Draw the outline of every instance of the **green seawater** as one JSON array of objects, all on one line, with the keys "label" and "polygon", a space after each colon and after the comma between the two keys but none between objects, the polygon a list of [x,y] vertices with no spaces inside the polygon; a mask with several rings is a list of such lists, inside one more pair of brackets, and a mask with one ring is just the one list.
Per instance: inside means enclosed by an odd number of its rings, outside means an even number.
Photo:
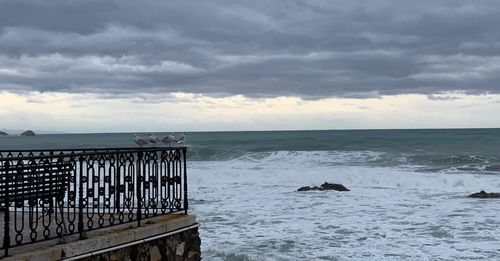
[{"label": "green seawater", "polygon": [[[316,151],[336,153],[375,153],[376,156],[363,159],[357,164],[362,164],[382,166],[396,166],[401,165],[420,166],[427,171],[439,171],[447,169],[482,172],[491,174],[500,172],[500,129],[424,129],[420,130],[329,130],[307,131],[267,131],[235,132],[188,132],[189,159],[196,161],[220,161],[231,160],[248,156],[257,158],[264,157],[277,152],[293,152]],[[95,134],[64,134],[40,135],[32,137],[9,136],[0,138],[0,150],[63,149],[124,147],[134,147],[133,138],[133,133],[99,133]],[[166,133],[155,133],[159,138],[166,137]],[[144,137],[149,133],[138,133]]]}]

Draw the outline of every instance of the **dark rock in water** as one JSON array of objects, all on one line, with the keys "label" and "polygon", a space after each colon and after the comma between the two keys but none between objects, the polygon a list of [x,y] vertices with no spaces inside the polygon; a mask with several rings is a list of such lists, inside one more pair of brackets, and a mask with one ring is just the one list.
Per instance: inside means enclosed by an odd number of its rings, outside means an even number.
[{"label": "dark rock in water", "polygon": [[0,132],[0,136],[8,136],[8,133],[1,131]]},{"label": "dark rock in water", "polygon": [[307,186],[299,188],[297,191],[315,191],[313,190],[321,191],[326,190],[345,191],[351,191],[341,184],[336,184],[324,182],[320,187],[316,186],[313,187]]},{"label": "dark rock in water", "polygon": [[308,186],[304,186],[306,187],[302,187],[296,190],[299,191],[303,191],[318,190],[323,190],[320,187],[316,186],[312,187],[312,188]]},{"label": "dark rock in water", "polygon": [[302,187],[297,190],[298,191],[308,191],[312,190],[311,187],[307,186],[303,187]]},{"label": "dark rock in water", "polygon": [[319,187],[315,186],[314,187],[304,186],[306,187],[302,187],[297,190],[300,191],[304,191],[319,190],[323,190]]},{"label": "dark rock in water", "polygon": [[480,191],[480,192],[469,195],[468,197],[473,198],[500,198],[500,193],[488,193],[484,191]]},{"label": "dark rock in water", "polygon": [[32,130],[28,130],[20,134],[22,136],[34,136],[36,135]]},{"label": "dark rock in water", "polygon": [[328,190],[345,191],[351,191],[345,187],[341,184],[335,184],[324,182],[321,186],[322,190]]}]

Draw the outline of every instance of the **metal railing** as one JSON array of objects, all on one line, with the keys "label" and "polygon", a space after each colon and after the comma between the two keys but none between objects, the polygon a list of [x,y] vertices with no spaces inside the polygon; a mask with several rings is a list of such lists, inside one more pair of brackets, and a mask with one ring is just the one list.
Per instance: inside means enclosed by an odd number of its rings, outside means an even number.
[{"label": "metal railing", "polygon": [[[9,248],[62,237],[79,233],[81,239],[85,238],[87,231],[133,222],[140,226],[142,220],[156,216],[176,212],[188,212],[186,154],[188,150],[184,147],[155,147],[153,148],[119,148],[63,150],[36,150],[30,151],[22,150],[0,151],[0,198],[0,218],[3,213],[4,229],[2,237],[3,243],[0,249],[7,255]],[[46,187],[56,184],[60,187],[61,183],[53,182],[51,177],[68,174],[69,178],[59,196],[38,190],[41,182]],[[17,197],[11,193],[18,191]],[[67,166],[61,170],[60,166]],[[24,194],[20,195],[22,189]]]}]

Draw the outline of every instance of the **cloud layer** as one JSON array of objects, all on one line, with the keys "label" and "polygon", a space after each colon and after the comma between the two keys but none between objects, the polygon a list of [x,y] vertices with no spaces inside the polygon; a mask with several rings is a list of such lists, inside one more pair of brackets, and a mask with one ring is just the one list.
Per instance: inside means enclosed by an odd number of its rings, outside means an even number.
[{"label": "cloud layer", "polygon": [[331,97],[369,97],[410,93],[429,95],[457,90],[469,93],[500,93],[500,2],[493,0],[474,1],[456,0],[432,0],[412,1],[390,0],[338,0],[334,1],[312,0],[270,1],[263,0],[241,1],[224,0],[208,1],[162,1],[158,0],[130,1],[91,0],[83,1],[38,0],[6,0],[0,2],[0,90],[111,94],[124,95],[182,92],[215,96],[242,95],[250,97],[298,96],[308,99]]}]

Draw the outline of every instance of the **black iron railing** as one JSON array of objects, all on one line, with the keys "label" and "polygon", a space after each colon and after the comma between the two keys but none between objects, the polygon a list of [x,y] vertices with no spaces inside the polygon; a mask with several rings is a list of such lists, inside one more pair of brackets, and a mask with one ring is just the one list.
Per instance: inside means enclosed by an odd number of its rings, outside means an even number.
[{"label": "black iron railing", "polygon": [[4,231],[0,235],[3,240],[1,248],[7,256],[9,248],[56,238],[61,238],[67,235],[79,234],[83,239],[87,231],[132,222],[141,225],[141,220],[160,215],[182,211],[187,214],[188,207],[187,190],[186,147],[158,148],[123,148],[101,149],[59,150],[38,150],[28,151],[22,150],[0,151],[0,218],[3,213]]}]

